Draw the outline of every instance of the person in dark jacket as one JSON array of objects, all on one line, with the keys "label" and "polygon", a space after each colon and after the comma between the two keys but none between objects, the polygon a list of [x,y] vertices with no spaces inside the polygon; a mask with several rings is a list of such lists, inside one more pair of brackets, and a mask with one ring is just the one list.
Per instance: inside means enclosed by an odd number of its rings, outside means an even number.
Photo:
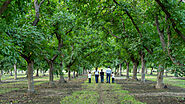
[{"label": "person in dark jacket", "polygon": [[102,68],[100,73],[101,79],[101,83],[105,82],[104,81],[104,73]]}]

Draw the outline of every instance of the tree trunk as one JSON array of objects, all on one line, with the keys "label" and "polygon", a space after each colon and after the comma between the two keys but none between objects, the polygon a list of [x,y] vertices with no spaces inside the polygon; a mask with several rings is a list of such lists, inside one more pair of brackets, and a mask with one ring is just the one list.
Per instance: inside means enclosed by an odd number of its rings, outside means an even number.
[{"label": "tree trunk", "polygon": [[146,68],[146,72],[145,72],[147,75],[148,71],[147,66]]},{"label": "tree trunk", "polygon": [[17,71],[16,64],[14,64],[14,70],[15,72],[14,79],[17,80]]},{"label": "tree trunk", "polygon": [[64,75],[62,71],[63,71],[63,62],[61,60],[60,66],[61,70],[60,71],[60,76],[59,83],[63,83],[66,82],[64,78]]},{"label": "tree trunk", "polygon": [[70,73],[70,68],[68,66],[68,80],[71,80]]},{"label": "tree trunk", "polygon": [[165,75],[167,78],[168,75],[168,73],[167,75],[168,71],[165,71]]},{"label": "tree trunk", "polygon": [[153,75],[153,67],[152,67],[150,75]]},{"label": "tree trunk", "polygon": [[73,78],[77,77],[75,75],[75,71],[73,71]]},{"label": "tree trunk", "polygon": [[79,73],[77,70],[76,77],[78,77]]},{"label": "tree trunk", "polygon": [[122,72],[122,64],[119,64],[120,72],[119,71],[119,76],[121,76]]},{"label": "tree trunk", "polygon": [[28,92],[29,94],[34,93],[34,87],[33,74],[33,61],[26,62],[28,63],[28,68],[27,72],[28,78]]},{"label": "tree trunk", "polygon": [[145,59],[145,55],[142,51],[140,55],[141,57],[141,62],[142,66],[141,75],[141,82],[145,83],[145,61],[144,57]]},{"label": "tree trunk", "polygon": [[37,69],[36,72],[36,77],[39,77],[39,69]]},{"label": "tree trunk", "polygon": [[157,83],[155,87],[158,89],[160,89],[164,88],[163,78],[164,70],[163,66],[161,65],[159,65],[159,69],[157,73]]},{"label": "tree trunk", "polygon": [[2,74],[3,76],[3,71],[1,69],[0,78],[0,84],[2,82],[1,80]]},{"label": "tree trunk", "polygon": [[53,80],[54,79],[53,74],[53,62],[51,60],[49,64],[50,65],[49,74],[49,84],[52,85],[54,83]]},{"label": "tree trunk", "polygon": [[129,62],[126,62],[127,66],[127,72],[126,77],[128,80],[129,76]]},{"label": "tree trunk", "polygon": [[137,69],[138,63],[139,62],[135,61],[133,63],[133,74],[132,79],[137,80],[138,80],[137,77]]},{"label": "tree trunk", "polygon": [[83,66],[83,74],[85,74],[85,68]]}]

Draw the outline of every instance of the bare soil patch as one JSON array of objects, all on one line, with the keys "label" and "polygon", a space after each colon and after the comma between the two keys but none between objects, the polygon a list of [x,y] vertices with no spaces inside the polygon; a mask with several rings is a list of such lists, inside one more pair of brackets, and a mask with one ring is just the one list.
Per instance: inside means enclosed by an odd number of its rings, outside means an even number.
[{"label": "bare soil patch", "polygon": [[0,96],[0,104],[4,104],[8,103],[8,104],[12,102],[14,104],[60,104],[60,102],[63,97],[71,95],[74,91],[77,91],[82,89],[82,85],[81,84],[87,79],[85,78],[75,78],[77,79],[72,79],[72,80],[67,82],[67,83],[58,84],[58,82],[55,82],[55,86],[51,87],[50,88],[49,83],[44,83],[37,86],[35,86],[35,88],[36,92],[32,95],[30,97],[27,93],[27,88],[24,87],[20,90],[16,90],[8,93],[2,94]]},{"label": "bare soil patch", "polygon": [[156,82],[151,81],[147,80],[145,84],[144,84],[139,81],[122,79],[122,80],[117,79],[116,82],[118,84],[122,84],[123,91],[124,90],[128,90],[130,93],[130,95],[134,95],[136,99],[142,102],[149,104],[185,104],[185,89],[183,88],[173,86],[169,85],[167,85],[167,88],[163,89],[157,89],[154,87],[156,83]]}]

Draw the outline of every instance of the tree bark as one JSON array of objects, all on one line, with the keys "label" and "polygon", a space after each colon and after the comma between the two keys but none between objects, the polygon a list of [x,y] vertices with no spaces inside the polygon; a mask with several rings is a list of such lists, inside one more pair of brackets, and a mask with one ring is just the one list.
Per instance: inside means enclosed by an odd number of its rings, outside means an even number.
[{"label": "tree bark", "polygon": [[13,0],[6,0],[3,4],[0,10],[0,15],[2,15],[2,13],[6,10],[8,6],[11,2]]},{"label": "tree bark", "polygon": [[132,79],[137,80],[138,80],[137,77],[137,70],[138,62],[137,61],[133,61],[133,74]]},{"label": "tree bark", "polygon": [[73,78],[77,77],[75,75],[75,71],[73,71]]},{"label": "tree bark", "polygon": [[129,79],[129,62],[126,62],[127,67],[127,71],[126,78]]},{"label": "tree bark", "polygon": [[119,71],[119,76],[121,76],[122,72],[122,64],[119,64],[120,72]]},{"label": "tree bark", "polygon": [[164,39],[164,31],[161,31],[159,25],[158,19],[158,15],[156,15],[155,20],[157,28],[157,30],[159,34],[160,39],[164,53],[166,49],[166,47],[165,49],[166,45]]},{"label": "tree bark", "polygon": [[70,67],[68,67],[68,80],[71,80],[70,71]]},{"label": "tree bark", "polygon": [[17,71],[16,64],[14,64],[14,70],[15,72],[14,79],[17,80]]},{"label": "tree bark", "polygon": [[166,69],[165,74],[166,78],[168,75],[168,71]]},{"label": "tree bark", "polygon": [[79,73],[77,70],[76,77],[78,77]]},{"label": "tree bark", "polygon": [[42,0],[40,3],[40,4],[38,4],[38,0],[34,0],[34,4],[36,16],[34,22],[33,21],[33,26],[36,26],[39,21],[39,15],[40,13],[39,12],[41,4],[45,1],[46,0]]},{"label": "tree bark", "polygon": [[2,82],[1,77],[2,79],[3,72],[1,69],[0,78],[0,84]]},{"label": "tree bark", "polygon": [[85,74],[85,68],[83,66],[83,74]]},{"label": "tree bark", "polygon": [[27,62],[28,64],[28,69],[27,74],[28,72],[27,76],[28,74],[28,93],[30,94],[34,93],[34,87],[33,74],[33,61],[29,61]]},{"label": "tree bark", "polygon": [[150,75],[153,75],[153,67],[152,67]]},{"label": "tree bark", "polygon": [[37,69],[36,72],[36,77],[39,77],[39,69]]},{"label": "tree bark", "polygon": [[145,58],[145,54],[141,51],[140,55],[141,59],[142,68],[141,73],[141,82],[145,83],[145,62],[146,62],[144,58]]},{"label": "tree bark", "polygon": [[163,78],[164,70],[163,66],[161,65],[159,65],[159,69],[157,75],[157,83],[155,87],[158,89],[160,89],[164,88]]},{"label": "tree bark", "polygon": [[54,84],[53,79],[54,79],[53,74],[53,62],[51,60],[49,63],[50,68],[49,71],[49,83],[50,85]]},{"label": "tree bark", "polygon": [[66,82],[64,78],[63,71],[62,73],[63,69],[63,65],[61,60],[60,66],[61,70],[60,75],[59,83],[63,83]]}]

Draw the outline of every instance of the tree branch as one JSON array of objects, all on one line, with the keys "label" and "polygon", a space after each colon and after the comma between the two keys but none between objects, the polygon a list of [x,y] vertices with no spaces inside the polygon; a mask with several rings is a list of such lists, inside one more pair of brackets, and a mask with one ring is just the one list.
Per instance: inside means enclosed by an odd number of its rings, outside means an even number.
[{"label": "tree branch", "polygon": [[48,63],[51,61],[47,58],[45,56],[44,58],[47,62]]},{"label": "tree branch", "polygon": [[103,25],[103,29],[104,29],[110,34],[114,37],[119,38],[117,39],[121,39],[121,38],[113,34],[112,31],[107,30]]},{"label": "tree branch", "polygon": [[158,15],[156,15],[155,20],[157,28],[157,30],[159,34],[160,39],[164,53],[166,49],[166,47],[165,49],[166,45],[164,39],[164,33],[165,32],[161,31],[160,30],[158,19]]},{"label": "tree branch", "polygon": [[167,28],[168,40],[168,46],[167,47],[168,55],[173,63],[174,64],[180,66],[184,66],[184,65],[180,63],[180,62],[176,60],[176,58],[171,55],[171,50],[169,49],[170,47],[171,35],[170,26],[169,23]]},{"label": "tree branch", "polygon": [[36,15],[35,19],[33,23],[33,26],[36,26],[39,21],[39,13],[40,15],[39,11],[41,4],[46,0],[42,0],[38,6],[38,0],[35,0],[34,3]]},{"label": "tree branch", "polygon": [[185,41],[185,37],[177,27],[176,23],[175,23],[174,19],[171,18],[171,14],[167,11],[165,7],[161,2],[160,0],[155,0],[159,5],[165,13],[167,16],[167,18],[169,18],[172,24],[172,26],[176,33]]},{"label": "tree branch", "polygon": [[65,35],[69,34],[72,30],[73,28],[73,27],[68,31],[67,31]]},{"label": "tree branch", "polygon": [[143,45],[143,46],[147,51],[148,52],[151,54],[153,54],[152,50],[148,49],[147,47]]},{"label": "tree branch", "polygon": [[21,57],[25,59],[28,63],[31,62],[30,58],[20,52],[19,52]]},{"label": "tree branch", "polygon": [[45,0],[42,0],[39,5],[39,9],[40,7]]},{"label": "tree branch", "polygon": [[54,55],[51,60],[52,61],[54,61],[58,56],[59,55]]}]

